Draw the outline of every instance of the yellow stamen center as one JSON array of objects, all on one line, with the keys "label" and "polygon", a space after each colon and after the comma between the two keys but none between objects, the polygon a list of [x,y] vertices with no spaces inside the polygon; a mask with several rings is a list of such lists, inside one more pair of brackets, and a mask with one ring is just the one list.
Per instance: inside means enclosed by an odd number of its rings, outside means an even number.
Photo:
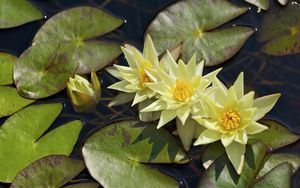
[{"label": "yellow stamen center", "polygon": [[152,82],[151,78],[149,77],[145,71],[146,70],[139,70],[139,80],[142,87],[146,86],[145,85],[145,83],[149,83]]},{"label": "yellow stamen center", "polygon": [[177,80],[176,83],[176,85],[173,92],[174,96],[175,99],[182,102],[191,97],[193,93],[192,92],[192,88],[190,84],[188,82],[184,81]]},{"label": "yellow stamen center", "polygon": [[240,113],[234,110],[229,110],[225,112],[224,112],[219,119],[221,125],[227,130],[232,130],[237,129],[240,125]]}]

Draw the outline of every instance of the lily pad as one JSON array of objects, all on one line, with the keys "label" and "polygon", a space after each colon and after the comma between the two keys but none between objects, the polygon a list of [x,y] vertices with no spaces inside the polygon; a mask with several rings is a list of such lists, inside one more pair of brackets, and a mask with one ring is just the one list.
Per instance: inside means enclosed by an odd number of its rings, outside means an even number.
[{"label": "lily pad", "polygon": [[258,177],[262,177],[263,176],[268,172],[274,168],[278,165],[285,162],[289,162],[292,166],[292,170],[296,171],[299,168],[300,164],[300,156],[290,154],[276,153],[268,156],[266,161],[262,167],[258,174]]},{"label": "lily pad", "polygon": [[134,121],[124,121],[112,124],[111,124],[90,136],[86,141],[82,150],[85,163],[91,175],[103,186],[107,188],[124,187],[138,187],[142,188],[147,187],[179,187],[178,182],[172,178],[142,163],[177,163],[181,164],[189,162],[186,155],[175,140],[166,130],[162,129],[157,130],[155,124],[145,123],[141,123]]},{"label": "lily pad", "polygon": [[73,121],[59,127],[44,135],[45,132],[60,113],[62,109],[62,104],[44,104],[40,105],[33,105],[25,108],[8,118],[0,128],[0,149],[1,153],[0,158],[0,182],[10,183],[18,172],[36,160],[49,155],[69,155],[72,151],[73,147],[77,140],[80,131],[82,127],[82,123],[79,121]]},{"label": "lily pad", "polygon": [[60,187],[62,186],[72,179],[78,174],[85,168],[83,161],[77,160],[72,159],[66,156],[60,155],[51,155],[53,156],[48,156],[38,160],[34,162],[24,169],[17,174],[11,185],[11,188],[24,187]]},{"label": "lily pad", "polygon": [[292,167],[292,165],[288,163],[282,163],[276,167],[268,173],[266,175],[253,185],[253,188],[290,188],[291,186]]},{"label": "lily pad", "polygon": [[8,85],[13,84],[13,68],[17,60],[17,58],[15,56],[8,53],[2,52],[0,52],[0,85]]},{"label": "lily pad", "polygon": [[21,56],[16,64],[14,68],[14,80],[17,88],[20,94],[25,97],[34,99],[47,97],[56,93],[62,90],[66,87],[66,83],[68,79],[74,75],[77,65],[72,62],[70,56],[65,52],[66,50],[65,46],[54,43],[43,44],[34,45],[27,49]]},{"label": "lily pad", "polygon": [[19,95],[17,89],[14,88],[9,86],[0,86],[0,118],[6,116],[8,116],[18,111],[24,107],[34,102],[34,100],[24,98]]},{"label": "lily pad", "polygon": [[243,170],[240,176],[237,175],[236,172],[228,159],[225,154],[218,158],[208,169],[204,174],[198,185],[198,188],[220,188],[218,187],[227,188],[231,188],[233,187],[238,188],[242,188],[246,187],[252,183],[263,161],[266,152],[266,148],[262,143],[257,143],[250,146],[249,145],[246,149],[245,162]]},{"label": "lily pad", "polygon": [[33,6],[29,1],[25,0],[0,0],[0,8],[1,6],[0,13],[0,29],[15,27],[30,22],[41,19],[44,17],[40,10]]},{"label": "lily pad", "polygon": [[208,1],[206,0],[188,0],[186,1],[178,1],[160,12],[148,27],[146,33],[150,34],[158,52],[161,53],[167,49],[171,49],[181,43],[183,44],[182,51],[183,59],[187,61],[196,51],[198,60],[199,61],[205,58],[207,67],[219,64],[230,58],[239,51],[249,36],[253,34],[254,30],[250,27],[240,26],[230,27],[218,29],[217,28],[229,21],[239,16],[247,11],[247,8],[238,7],[227,1],[221,0]]},{"label": "lily pad", "polygon": [[271,120],[264,120],[260,123],[269,127],[269,129],[261,133],[249,136],[249,143],[261,142],[265,144],[269,149],[274,150],[285,146],[295,142],[299,139],[299,136],[290,132],[286,127],[278,122]]},{"label": "lily pad", "polygon": [[54,42],[59,43],[63,43],[69,47],[68,54],[73,57],[72,62],[79,65],[78,66],[76,73],[90,73],[92,69],[97,71],[104,67],[115,59],[122,53],[119,45],[112,43],[105,43],[91,40],[91,39],[109,32],[120,26],[123,22],[121,19],[114,17],[99,9],[91,7],[76,7],[61,12],[53,16],[44,24],[36,34],[32,43]]},{"label": "lily pad", "polygon": [[276,56],[280,56],[298,53],[300,52],[300,4],[290,4],[281,10],[273,13],[268,13],[263,19],[261,26],[261,31],[260,29],[258,40],[262,42],[267,42],[263,47],[263,52]]}]

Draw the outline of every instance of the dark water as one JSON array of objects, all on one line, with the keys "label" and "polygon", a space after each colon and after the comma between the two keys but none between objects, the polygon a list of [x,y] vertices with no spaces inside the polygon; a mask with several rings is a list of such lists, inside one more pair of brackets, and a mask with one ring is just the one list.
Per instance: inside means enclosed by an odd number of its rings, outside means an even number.
[{"label": "dark water", "polygon": [[[256,41],[257,31],[247,42],[243,48],[234,58],[223,64],[224,68],[220,75],[221,79],[227,84],[231,84],[242,70],[245,73],[246,85],[249,90],[255,90],[258,96],[280,92],[282,96],[273,110],[268,114],[267,118],[271,118],[279,121],[294,132],[300,134],[300,87],[299,83],[300,71],[300,54],[283,57],[275,57],[266,55],[260,52],[262,44]],[[103,8],[113,14],[126,20],[126,23],[114,32],[104,37],[105,39],[131,43],[141,49],[143,45],[143,33],[153,17],[164,7],[175,1],[171,0],[82,0],[32,0],[45,14],[48,18],[60,11],[71,7],[83,5],[89,5],[95,7]],[[116,107],[112,109],[106,107],[108,101],[102,100],[100,104],[95,112],[88,114],[80,114],[74,112],[66,96],[65,90],[58,94],[41,101],[54,101],[63,102],[65,105],[64,111],[50,129],[52,129],[64,122],[75,119],[81,119],[85,124],[76,147],[73,153],[73,157],[80,157],[80,147],[87,136],[91,131],[97,129],[114,120],[119,119],[134,118],[136,115],[135,111],[127,106]],[[31,45],[31,41],[35,33],[46,20],[31,23],[12,29],[0,30],[0,50],[9,52],[19,56],[23,51]],[[181,183],[182,187],[196,187],[198,181],[201,177],[203,171],[199,157],[201,147],[194,148],[190,153],[193,159],[188,165],[152,165],[157,168],[176,178]],[[256,7],[251,7],[251,9],[247,14],[227,24],[248,25],[257,28],[259,33],[260,22],[266,13],[264,12],[258,14]],[[300,141],[288,147],[281,149],[281,151],[300,155]],[[103,87],[108,86],[116,80],[104,72],[100,72],[99,75],[103,82]],[[293,187],[300,187],[298,179],[300,172],[298,171],[294,178]],[[116,93],[104,89],[103,97],[113,97]],[[283,8],[276,3],[272,3],[272,10]],[[234,0],[235,3],[242,6],[250,6],[239,0]],[[85,178],[90,177],[86,170],[78,177]],[[124,58],[120,56],[119,63],[125,63]]]}]

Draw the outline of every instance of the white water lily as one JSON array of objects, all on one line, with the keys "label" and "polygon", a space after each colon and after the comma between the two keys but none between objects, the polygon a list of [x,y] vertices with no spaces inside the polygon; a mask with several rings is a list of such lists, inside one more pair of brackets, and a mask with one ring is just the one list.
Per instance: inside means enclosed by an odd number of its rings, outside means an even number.
[{"label": "white water lily", "polygon": [[271,110],[280,96],[280,94],[275,94],[262,97],[254,100],[254,92],[252,91],[244,95],[244,86],[243,73],[241,73],[233,85],[228,89],[217,79],[214,81],[213,86],[215,88],[214,95],[206,96],[204,106],[209,118],[205,118],[201,115],[193,117],[196,121],[206,128],[200,135],[194,144],[195,145],[199,145],[208,144],[220,140],[225,148],[227,155],[239,175],[243,171],[245,148],[248,139],[248,135],[257,134],[269,128],[257,122],[260,119],[268,112]]},{"label": "white water lily", "polygon": [[94,70],[91,73],[91,84],[88,80],[76,74],[74,78],[69,78],[69,80],[67,84],[67,92],[75,110],[79,112],[90,111],[94,109],[98,103],[100,99],[101,93],[101,87],[100,82]]},{"label": "white water lily", "polygon": [[115,65],[113,66],[119,71],[114,73],[116,78],[117,77],[122,79],[118,82],[108,87],[108,88],[117,90],[122,92],[129,93],[135,93],[134,99],[132,105],[136,104],[151,98],[155,95],[155,92],[148,88],[146,84],[155,81],[147,74],[146,69],[151,69],[159,67],[159,63],[158,56],[155,49],[152,41],[149,35],[145,39],[143,54],[138,50],[134,47],[130,45],[125,45],[125,47],[121,47],[129,66],[125,66]]}]

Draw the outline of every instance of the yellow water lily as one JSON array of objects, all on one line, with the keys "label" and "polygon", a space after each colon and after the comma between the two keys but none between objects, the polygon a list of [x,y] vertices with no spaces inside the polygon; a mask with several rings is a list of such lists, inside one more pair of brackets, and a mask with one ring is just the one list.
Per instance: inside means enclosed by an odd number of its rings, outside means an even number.
[{"label": "yellow water lily", "polygon": [[147,99],[152,98],[156,93],[148,88],[146,84],[155,81],[147,74],[146,69],[154,69],[159,66],[159,61],[158,56],[153,44],[151,37],[147,34],[144,45],[143,54],[136,48],[130,45],[126,45],[123,47],[121,47],[129,66],[125,66],[115,65],[114,66],[118,71],[113,73],[115,77],[117,77],[122,80],[108,87],[109,88],[128,93],[135,93],[135,95],[132,106]]},{"label": "yellow water lily", "polygon": [[[186,64],[181,60],[179,60],[178,65],[168,51],[164,60],[164,64],[168,70],[166,71],[159,69],[154,70],[146,69],[146,71],[150,78],[154,78],[158,75],[160,81],[147,83],[146,86],[158,94],[158,99],[147,107],[141,110],[141,112],[161,111],[160,119],[157,128],[161,127],[172,120],[178,117],[177,123],[178,129],[178,133],[187,151],[194,136],[193,128],[188,126],[194,126],[193,121],[186,121],[191,117],[189,116],[197,111],[202,111],[201,104],[202,99],[201,98],[205,93],[209,91],[208,87],[221,69],[212,72],[204,76],[202,76],[204,61],[203,61],[198,64],[196,62],[196,55],[193,56],[187,64]],[[190,122],[189,125],[186,125],[186,122]]]},{"label": "yellow water lily", "polygon": [[101,93],[101,87],[100,82],[94,70],[91,73],[91,84],[88,80],[76,74],[74,78],[69,78],[69,80],[67,84],[67,92],[70,99],[73,105],[75,110],[79,112],[90,111],[94,109],[98,103],[100,99]]},{"label": "yellow water lily", "polygon": [[260,119],[268,112],[271,110],[279,98],[281,94],[276,94],[265,96],[260,98],[254,99],[254,92],[252,91],[244,95],[244,82],[243,73],[241,73],[233,85],[228,90],[217,78],[213,83],[214,91],[214,95],[206,96],[204,107],[208,117],[204,119],[201,115],[193,117],[197,122],[206,128],[200,135],[194,144],[197,145],[208,144],[220,140],[223,145],[224,146],[229,159],[239,175],[242,171],[244,163],[245,146],[247,143],[248,137],[247,135],[257,134],[269,128],[257,122]]},{"label": "yellow water lily", "polygon": [[198,110],[201,102],[201,97],[205,92],[205,91],[217,74],[221,69],[212,72],[204,76],[202,76],[204,61],[202,61],[198,64],[196,64],[196,56],[194,55],[186,65],[181,59],[177,64],[170,54],[167,51],[168,57],[167,63],[164,64],[168,67],[168,73],[160,69],[153,71],[146,69],[147,73],[151,78],[156,76],[157,72],[160,78],[160,82],[147,83],[146,85],[152,90],[158,93],[159,97],[157,100],[147,107],[142,110],[142,112],[157,111],[162,110],[160,120],[158,124],[157,128],[161,127],[172,120],[176,117],[180,119],[182,124],[184,125],[191,112],[194,112]]}]

